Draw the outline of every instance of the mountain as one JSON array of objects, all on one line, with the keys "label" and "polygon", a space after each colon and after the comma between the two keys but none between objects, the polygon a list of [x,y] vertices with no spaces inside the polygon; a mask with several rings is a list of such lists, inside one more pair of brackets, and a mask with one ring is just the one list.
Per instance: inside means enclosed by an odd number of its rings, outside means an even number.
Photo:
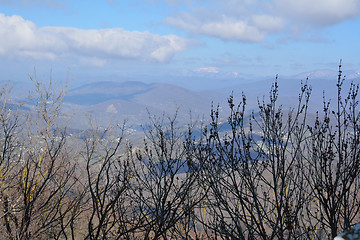
[{"label": "mountain", "polygon": [[[242,100],[242,91],[247,97],[247,112],[258,112],[258,101],[269,102],[269,91],[276,78],[265,78],[267,79],[242,82],[229,87],[229,83],[225,83],[220,87],[214,90],[196,91],[168,83],[145,83],[138,81],[96,81],[84,84],[68,89],[63,105],[64,111],[73,128],[82,129],[89,127],[89,117],[96,119],[99,125],[106,126],[109,122],[118,123],[126,120],[137,129],[149,121],[149,115],[164,116],[174,116],[177,112],[177,121],[184,125],[188,124],[190,120],[190,111],[192,120],[204,119],[208,121],[212,104],[216,109],[219,104],[220,117],[225,121],[229,111],[227,101],[229,95],[233,94],[235,104]],[[303,73],[290,77],[278,76],[279,94],[278,104],[283,106],[284,111],[297,106],[301,84],[309,76],[308,84],[313,88],[310,101],[310,110],[314,115],[317,110],[323,110],[323,95],[334,104],[336,100],[337,92],[336,88],[338,73],[334,71],[321,70],[308,73]],[[16,99],[24,99],[28,95],[27,91],[31,88],[31,81],[23,84],[15,82],[12,94]],[[360,76],[359,71],[348,72],[343,88],[343,94],[347,93],[351,81],[358,82]]]},{"label": "mountain", "polygon": [[[334,105],[337,97],[337,92],[338,72],[325,70],[320,70],[312,72],[299,74],[291,77],[287,77],[279,76],[277,81],[279,93],[278,102],[285,108],[296,107],[299,99],[299,95],[301,88],[301,81],[304,85],[308,77],[307,83],[311,88],[311,93],[309,105],[311,111],[323,110],[323,97],[325,96],[326,101],[330,101]],[[264,97],[266,103],[269,98],[269,93],[272,85],[275,81],[275,78],[271,79],[269,78],[264,80],[235,85],[234,86],[222,89],[223,92],[234,92],[234,96],[240,97],[242,92],[247,96],[248,109],[257,109],[258,98],[261,102]],[[342,89],[344,97],[348,92],[351,82],[358,83],[360,78],[360,72],[352,71],[346,74]]]},{"label": "mountain", "polygon": [[149,121],[149,115],[163,116],[163,114],[173,116],[177,111],[177,121],[185,124],[190,121],[190,111],[193,119],[200,119],[209,115],[211,107],[211,102],[215,99],[219,99],[221,94],[191,91],[184,88],[169,84],[161,83],[156,83],[148,84],[134,81],[120,82],[115,82],[106,81],[90,83],[70,90],[64,100],[64,108],[71,112],[74,119],[73,124],[77,127],[84,125],[85,117],[90,115],[97,119],[101,126],[111,121],[118,122],[127,121],[134,126],[138,126],[144,124]]},{"label": "mountain", "polygon": [[148,84],[143,83],[139,82],[116,82],[105,81],[101,82],[96,82],[88,84],[78,87],[74,89],[70,89],[63,102],[67,102],[79,105],[94,105],[103,102],[111,100],[129,100],[136,95],[146,93],[144,92],[150,91],[152,87]]}]

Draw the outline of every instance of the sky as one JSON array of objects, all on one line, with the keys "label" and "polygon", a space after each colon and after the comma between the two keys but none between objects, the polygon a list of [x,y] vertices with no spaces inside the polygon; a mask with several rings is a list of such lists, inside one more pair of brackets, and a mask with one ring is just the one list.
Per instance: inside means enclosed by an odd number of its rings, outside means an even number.
[{"label": "sky", "polygon": [[112,79],[151,82],[158,81],[190,86],[196,82],[205,88],[209,86],[217,87],[223,83],[243,82],[276,75],[290,76],[313,71],[330,69],[336,71],[339,60],[342,59],[344,68],[360,73],[360,0],[182,0],[88,0],[84,1],[64,0],[0,0],[0,80],[20,81],[36,71],[37,75],[44,78],[50,74],[59,77],[70,76],[76,83]]}]

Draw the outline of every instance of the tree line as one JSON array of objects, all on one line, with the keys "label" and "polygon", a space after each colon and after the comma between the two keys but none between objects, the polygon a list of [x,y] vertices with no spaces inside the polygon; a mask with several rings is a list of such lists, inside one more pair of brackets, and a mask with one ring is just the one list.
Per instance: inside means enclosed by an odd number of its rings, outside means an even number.
[{"label": "tree line", "polygon": [[310,118],[308,108],[311,95],[311,88],[307,81],[301,84],[297,106],[284,110],[278,102],[278,80],[273,83],[268,98],[258,101],[258,110],[250,112],[246,110],[247,100],[244,94],[238,104],[231,95],[228,99],[229,113],[227,120],[228,131],[223,131],[219,108],[213,107],[207,124],[203,126],[190,122],[185,129],[177,125],[176,117],[149,117],[150,127],[144,130],[145,136],[140,144],[128,141],[125,125],[114,125],[104,129],[94,125],[77,137],[70,137],[61,110],[65,89],[59,90],[51,80],[45,84],[33,79],[36,89],[29,100],[33,107],[31,111],[23,111],[21,104],[13,104],[9,98],[9,86],[3,86],[0,95],[0,239],[211,239],[332,239],[340,232],[350,228],[360,220],[360,162],[359,85],[351,83],[349,89],[344,89],[344,80],[340,64],[337,82],[337,97],[334,105],[324,97],[321,111],[317,112],[315,118]]}]

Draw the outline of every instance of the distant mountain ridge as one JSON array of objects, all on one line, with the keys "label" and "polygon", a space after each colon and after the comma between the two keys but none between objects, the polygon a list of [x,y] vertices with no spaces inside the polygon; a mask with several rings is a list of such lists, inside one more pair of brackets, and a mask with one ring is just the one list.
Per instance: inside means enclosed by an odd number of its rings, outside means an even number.
[{"label": "distant mountain ridge", "polygon": [[160,116],[164,114],[173,115],[177,112],[178,116],[177,120],[183,123],[188,122],[190,117],[189,114],[192,113],[194,118],[199,118],[209,115],[212,102],[215,94],[210,95],[193,91],[167,83],[154,83],[148,84],[135,81],[117,82],[105,81],[91,83],[69,90],[64,100],[64,105],[69,110],[76,111],[74,124],[84,123],[80,116],[83,115],[93,115],[103,124],[110,121],[115,121],[120,122],[126,120],[135,125],[141,125],[148,121],[149,114]]},{"label": "distant mountain ridge", "polygon": [[70,90],[64,100],[64,102],[72,103],[79,105],[93,105],[110,100],[130,100],[136,95],[143,94],[149,91],[153,88],[151,84],[147,84],[139,82],[129,82],[131,81],[123,82],[116,82],[105,81],[101,82],[96,82],[87,84]]},{"label": "distant mountain ridge", "polygon": [[[211,106],[220,107],[221,117],[226,118],[228,111],[227,100],[230,94],[234,94],[234,102],[239,103],[242,99],[242,92],[247,96],[247,112],[258,112],[258,101],[268,101],[271,87],[276,77],[238,83],[230,87],[224,82],[224,86],[213,90],[197,91],[169,83],[146,83],[138,81],[93,81],[67,90],[67,94],[64,100],[63,109],[72,114],[73,128],[82,128],[87,124],[89,115],[97,118],[100,125],[106,125],[109,121],[116,122],[127,120],[135,125],[146,124],[150,114],[159,116],[178,114],[178,121],[185,124],[189,122],[191,111],[192,119],[209,119]],[[278,106],[283,105],[283,109],[297,106],[301,84],[301,80],[305,82],[307,76],[309,76],[308,84],[313,88],[310,101],[310,108],[313,113],[323,108],[323,91],[327,100],[335,101],[337,92],[336,88],[338,72],[322,70],[308,73],[304,73],[291,77],[279,75],[278,79],[279,91],[279,99]],[[31,90],[31,83],[22,86],[17,83],[13,88],[14,99],[26,99],[27,94],[25,89]],[[344,93],[347,93],[351,80],[359,84],[360,72],[344,72],[347,76],[343,88]],[[31,103],[25,105],[31,106]]]}]

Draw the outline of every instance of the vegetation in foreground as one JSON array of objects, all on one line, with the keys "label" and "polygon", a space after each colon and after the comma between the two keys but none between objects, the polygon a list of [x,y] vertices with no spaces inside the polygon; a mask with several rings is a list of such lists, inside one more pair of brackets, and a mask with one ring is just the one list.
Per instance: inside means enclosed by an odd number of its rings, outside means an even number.
[{"label": "vegetation in foreground", "polygon": [[[199,126],[190,122],[185,132],[176,125],[176,117],[162,118],[150,117],[151,125],[145,132],[145,138],[141,144],[128,142],[124,125],[110,126],[104,130],[93,124],[91,129],[76,136],[69,136],[61,118],[61,107],[65,92],[56,90],[51,81],[45,85],[35,80],[36,91],[32,97],[34,111],[24,111],[7,98],[8,89],[5,85],[0,94],[0,233],[0,239],[267,239],[331,239],[360,220],[360,162],[359,85],[351,84],[344,94],[343,87],[344,82],[340,65],[337,83],[338,96],[334,105],[324,98],[321,112],[316,113],[315,121],[308,119],[308,106],[312,90],[306,82],[301,84],[298,105],[286,111],[278,104],[278,88],[276,80],[271,89],[268,100],[258,101],[258,112],[246,113],[246,96],[237,104],[231,95],[228,100],[230,111],[228,118],[229,131],[222,132],[218,108],[212,108],[208,126]],[[193,134],[201,127],[201,135]]]}]

